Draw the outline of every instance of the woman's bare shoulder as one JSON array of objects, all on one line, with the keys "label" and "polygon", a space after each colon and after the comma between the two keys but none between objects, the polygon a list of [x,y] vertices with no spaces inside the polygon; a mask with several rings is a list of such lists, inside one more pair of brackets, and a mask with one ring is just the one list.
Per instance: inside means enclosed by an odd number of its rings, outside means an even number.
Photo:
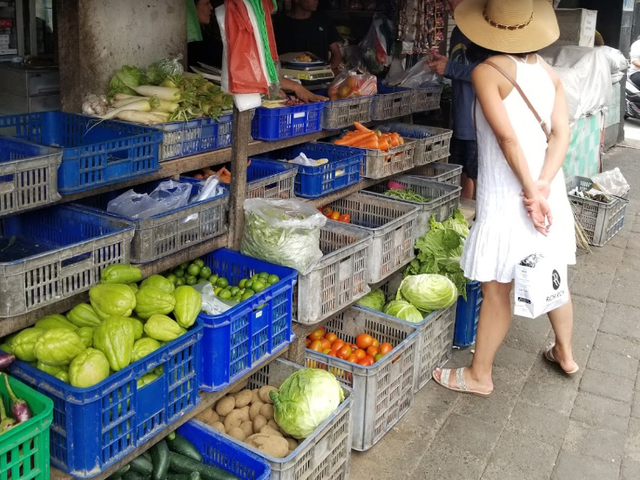
[{"label": "woman's bare shoulder", "polygon": [[559,78],[558,76],[550,65],[539,55],[538,56],[538,60],[540,63],[545,69],[549,74],[555,84],[557,85]]}]

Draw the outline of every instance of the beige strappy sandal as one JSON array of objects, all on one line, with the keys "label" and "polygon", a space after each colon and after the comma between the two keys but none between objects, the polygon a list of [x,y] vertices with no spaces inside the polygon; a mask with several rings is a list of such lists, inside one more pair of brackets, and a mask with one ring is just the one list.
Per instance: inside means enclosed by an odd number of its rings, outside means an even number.
[{"label": "beige strappy sandal", "polygon": [[456,392],[477,395],[477,396],[486,397],[490,396],[492,392],[482,392],[474,390],[470,390],[467,386],[463,374],[465,367],[455,369],[457,387],[451,387],[449,384],[450,375],[453,369],[443,369],[439,380],[437,377],[435,369],[432,373],[432,376],[435,381],[443,387]]},{"label": "beige strappy sandal", "polygon": [[[554,363],[560,366],[559,363],[555,357],[553,353],[553,348],[556,344],[551,344],[550,346],[546,347],[543,353],[545,359],[550,362]],[[562,371],[566,374],[568,375],[572,375],[578,372],[580,368],[579,366],[576,366],[576,368],[570,371],[566,371],[564,370],[560,367]]]}]

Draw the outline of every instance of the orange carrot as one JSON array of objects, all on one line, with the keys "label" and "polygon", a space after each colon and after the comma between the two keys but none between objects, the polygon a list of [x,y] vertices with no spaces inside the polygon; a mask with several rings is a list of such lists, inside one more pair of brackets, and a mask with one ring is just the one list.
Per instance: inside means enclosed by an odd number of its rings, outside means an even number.
[{"label": "orange carrot", "polygon": [[370,132],[372,131],[360,123],[358,122],[354,122],[354,126],[358,131],[365,132]]},{"label": "orange carrot", "polygon": [[375,136],[370,137],[359,142],[353,145],[355,147],[369,149],[378,149],[379,147],[379,142],[378,138],[374,135]]},{"label": "orange carrot", "polygon": [[382,151],[388,151],[389,149],[389,143],[387,138],[386,137],[382,137],[384,138],[379,139],[379,149]]},{"label": "orange carrot", "polygon": [[338,145],[351,146],[361,141],[376,135],[372,132],[360,132],[357,134],[355,134],[348,137],[344,137],[341,139],[335,141],[334,144]]}]

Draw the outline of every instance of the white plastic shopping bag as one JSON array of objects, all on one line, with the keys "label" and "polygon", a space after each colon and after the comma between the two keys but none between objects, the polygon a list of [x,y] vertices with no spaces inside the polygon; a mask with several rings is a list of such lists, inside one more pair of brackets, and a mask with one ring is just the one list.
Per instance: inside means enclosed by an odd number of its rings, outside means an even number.
[{"label": "white plastic shopping bag", "polygon": [[567,303],[569,298],[567,271],[567,264],[550,257],[539,254],[532,254],[524,259],[516,266],[515,279],[515,301],[514,314],[524,317],[534,318],[553,310]]}]

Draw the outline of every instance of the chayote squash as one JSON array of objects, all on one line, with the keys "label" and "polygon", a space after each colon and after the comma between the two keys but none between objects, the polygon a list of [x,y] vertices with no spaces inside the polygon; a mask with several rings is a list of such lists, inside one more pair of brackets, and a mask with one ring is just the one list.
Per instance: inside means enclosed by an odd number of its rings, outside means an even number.
[{"label": "chayote squash", "polygon": [[189,328],[194,324],[201,310],[202,302],[202,297],[192,286],[181,286],[176,289],[174,294],[175,300],[175,306],[173,314],[178,324],[184,328]]},{"label": "chayote squash", "polygon": [[88,348],[74,359],[69,366],[69,383],[73,386],[79,388],[87,388],[97,384],[104,380],[109,376],[110,366],[108,359],[102,351],[92,348]]},{"label": "chayote squash", "polygon": [[150,337],[161,342],[168,342],[174,340],[185,333],[187,333],[185,329],[172,319],[164,315],[157,314],[150,317],[144,327],[145,333]]},{"label": "chayote squash", "polygon": [[19,359],[26,362],[32,362],[36,360],[35,347],[36,342],[41,335],[45,333],[46,329],[36,328],[34,327],[23,330],[16,335],[11,342],[11,346],[13,349],[13,354]]},{"label": "chayote squash", "polygon": [[84,342],[76,332],[63,328],[55,328],[46,331],[37,339],[34,350],[36,358],[41,362],[51,366],[56,366],[69,365],[76,356],[86,349]]},{"label": "chayote squash", "polygon": [[137,388],[139,389],[149,384],[158,378],[160,376],[152,372],[146,374],[137,380]]},{"label": "chayote squash", "polygon": [[68,320],[65,316],[58,314],[51,314],[53,315],[48,315],[38,320],[34,326],[37,328],[41,328],[47,330],[57,328],[65,328],[74,331],[78,329],[78,327]]},{"label": "chayote squash", "polygon": [[134,339],[137,340],[141,339],[144,332],[143,328],[144,326],[142,321],[141,320],[134,317],[128,317],[131,323],[134,333]]},{"label": "chayote squash", "polygon": [[160,289],[166,293],[171,294],[175,291],[175,285],[169,280],[163,276],[155,274],[157,275],[152,275],[146,279],[140,284],[140,289],[148,286],[155,287]]},{"label": "chayote squash", "polygon": [[95,327],[103,320],[98,315],[92,306],[86,303],[80,303],[68,312],[67,313],[67,319],[73,324],[78,327]]},{"label": "chayote squash", "polygon": [[127,284],[139,282],[142,278],[142,271],[137,267],[126,264],[115,264],[109,266],[102,270],[101,275],[101,284]]},{"label": "chayote squash", "polygon": [[66,367],[64,366],[51,366],[38,361],[36,365],[36,368],[40,370],[53,376],[54,376],[58,373],[63,371],[67,371]]},{"label": "chayote squash", "polygon": [[127,285],[119,284],[100,284],[91,288],[89,293],[90,297],[91,305],[102,320],[112,316],[130,316],[136,306],[136,296]]},{"label": "chayote squash", "polygon": [[149,319],[152,315],[161,314],[165,315],[171,313],[175,306],[175,299],[173,295],[153,286],[147,286],[139,289],[136,295],[136,305],[135,309],[136,315],[142,319]]},{"label": "chayote squash", "polygon": [[0,344],[0,350],[5,353],[12,354],[14,354],[14,351],[12,345],[8,343],[2,343],[4,344]]},{"label": "chayote squash", "polygon": [[126,367],[130,364],[133,346],[135,339],[134,329],[130,318],[121,316],[111,316],[103,321],[94,331],[94,347],[102,351],[108,360],[110,366],[113,371],[119,371]]},{"label": "chayote squash", "polygon": [[149,337],[145,337],[138,340],[134,343],[133,348],[131,362],[133,363],[150,354],[161,347],[161,343],[154,339]]},{"label": "chayote squash", "polygon": [[81,327],[81,328],[76,331],[76,332],[80,337],[87,348],[89,348],[93,346],[93,337],[95,329],[90,327]]},{"label": "chayote squash", "polygon": [[60,380],[66,383],[69,383],[69,375],[67,371],[61,371],[57,373],[53,376]]},{"label": "chayote squash", "polygon": [[139,286],[135,283],[130,283],[132,284],[128,284],[128,286],[134,294],[139,290]]}]

